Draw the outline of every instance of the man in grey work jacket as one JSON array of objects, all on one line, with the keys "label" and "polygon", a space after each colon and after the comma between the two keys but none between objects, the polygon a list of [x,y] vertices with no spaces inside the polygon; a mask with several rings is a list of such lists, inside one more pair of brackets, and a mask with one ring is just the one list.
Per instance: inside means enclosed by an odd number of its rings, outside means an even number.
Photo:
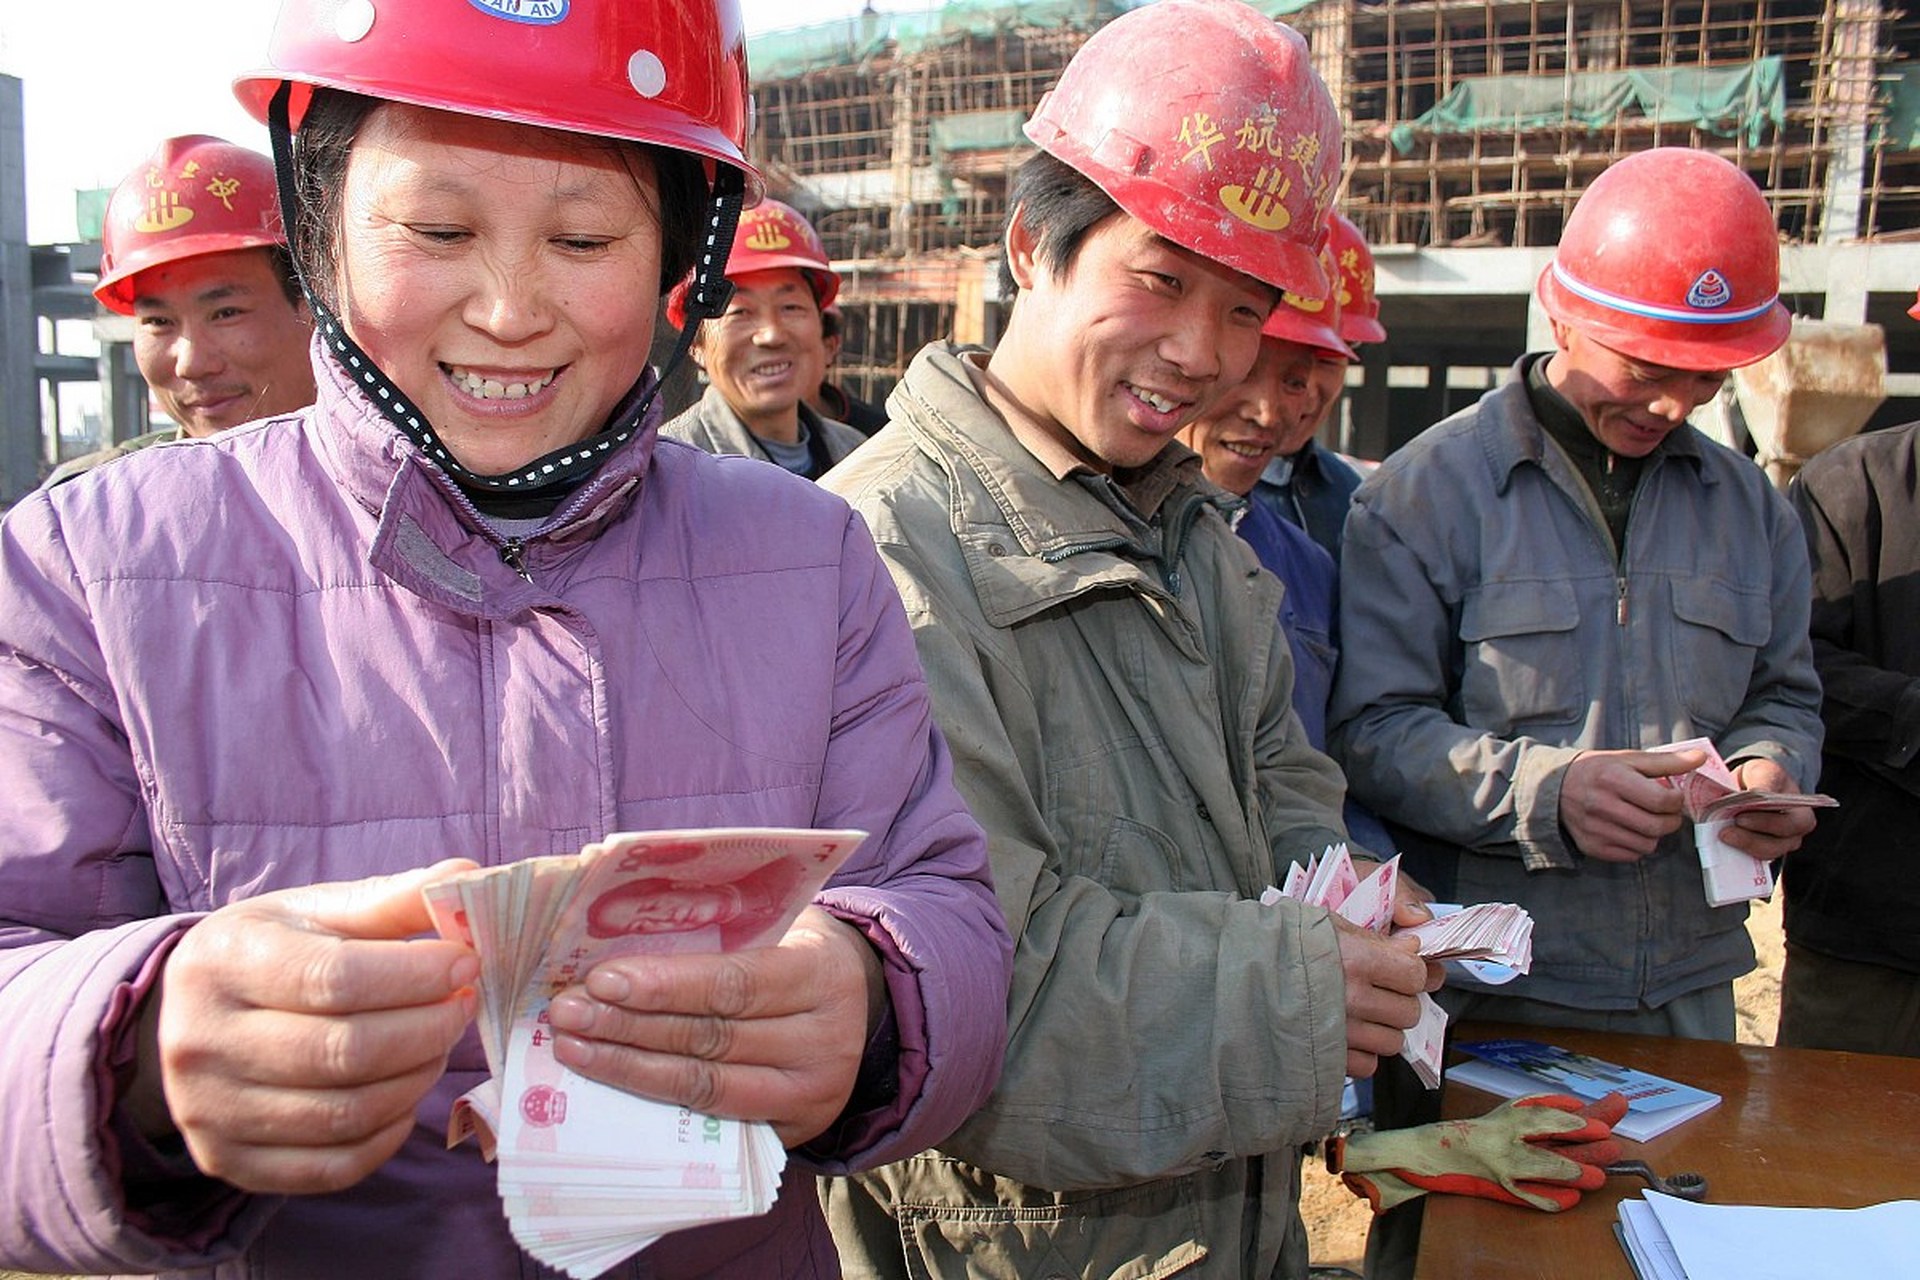
[{"label": "man in grey work jacket", "polygon": [[[1341,589],[1344,648],[1329,746],[1347,769],[1356,797],[1402,828],[1427,860],[1422,877],[1443,899],[1519,902],[1536,920],[1533,970],[1508,986],[1442,994],[1458,1015],[1731,1041],[1736,1027],[1731,981],[1754,966],[1744,903],[1711,908],[1678,791],[1663,782],[1701,764],[1703,753],[1653,750],[1695,736],[1710,739],[1745,788],[1802,791],[1818,777],[1822,726],[1808,631],[1810,579],[1805,543],[1790,507],[1754,465],[1687,426],[1687,415],[1716,392],[1732,368],[1763,358],[1785,341],[1790,319],[1778,302],[1777,236],[1764,199],[1744,173],[1706,153],[1667,147],[1626,158],[1596,180],[1578,205],[1539,288],[1559,349],[1520,361],[1516,379],[1416,439],[1363,484],[1348,523]],[[1813,824],[1807,809],[1744,814],[1725,842],[1764,860],[1790,854]]]},{"label": "man in grey work jacket", "polygon": [[1285,868],[1343,838],[1341,775],[1307,740],[1290,702],[1292,663],[1276,622],[1282,589],[1220,515],[1236,501],[1201,478],[1198,458],[1173,438],[1252,368],[1264,320],[1285,288],[1325,293],[1315,252],[1338,173],[1340,125],[1299,36],[1235,0],[1165,0],[1119,17],[1087,41],[1026,128],[1041,150],[1017,175],[1005,251],[1017,297],[1002,341],[992,355],[941,345],[922,350],[888,403],[892,422],[825,480],[864,516],[902,592],[962,793],[988,834],[998,893],[1017,940],[1002,1085],[940,1150],[827,1186],[828,1213],[848,1276],[983,1278],[1179,1275],[1185,1280],[1264,1280],[1306,1276],[1297,1148],[1332,1128],[1344,1073],[1363,1074],[1400,1047],[1430,973],[1406,941],[1361,933],[1295,901],[1258,901]]}]

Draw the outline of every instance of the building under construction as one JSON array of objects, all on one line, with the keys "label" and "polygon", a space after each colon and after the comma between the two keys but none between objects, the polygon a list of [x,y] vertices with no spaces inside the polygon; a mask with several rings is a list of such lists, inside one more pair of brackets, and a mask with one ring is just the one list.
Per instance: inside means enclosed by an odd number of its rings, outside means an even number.
[{"label": "building under construction", "polygon": [[[1376,458],[1479,395],[1519,353],[1551,341],[1530,295],[1573,204],[1596,175],[1619,156],[1659,144],[1709,148],[1741,166],[1768,195],[1781,230],[1785,300],[1820,333],[1793,342],[1774,367],[1738,374],[1739,410],[1800,428],[1813,419],[1859,423],[1888,392],[1873,425],[1920,417],[1920,327],[1904,315],[1920,277],[1920,62],[1920,22],[1886,0],[1252,0],[1302,32],[1347,124],[1341,204],[1375,246],[1387,342],[1364,347],[1331,441],[1351,453]],[[754,38],[748,48],[758,123],[752,145],[773,192],[812,216],[844,276],[845,345],[837,377],[858,395],[881,399],[922,344],[944,337],[991,342],[999,328],[998,249],[1011,173],[1031,151],[1020,127],[1088,35],[1141,0],[957,0],[927,13],[861,16]],[[48,389],[77,379],[98,381],[107,433],[116,440],[146,430],[147,405],[122,332],[95,322],[99,359],[40,349],[42,327],[95,312],[83,278],[99,247],[26,245],[20,81],[0,76],[0,422],[0,504],[31,488],[55,454],[40,408]],[[683,370],[669,395],[697,395]]]},{"label": "building under construction", "polygon": [[[1302,32],[1346,122],[1347,154],[1340,204],[1377,247],[1387,343],[1366,350],[1347,421],[1386,424],[1341,444],[1374,457],[1478,394],[1489,376],[1543,337],[1528,297],[1573,204],[1596,174],[1622,155],[1661,144],[1709,148],[1742,167],[1768,195],[1783,239],[1786,301],[1803,318],[1884,324],[1894,398],[1882,415],[1914,416],[1920,387],[1920,328],[1903,315],[1920,280],[1920,68],[1901,51],[1920,48],[1920,22],[1877,0],[1253,0]],[[921,344],[944,335],[990,341],[997,326],[996,254],[1011,173],[1031,150],[1019,128],[1082,41],[1135,0],[962,0],[926,14],[863,16],[755,38],[748,49],[758,118],[753,148],[775,194],[810,213],[844,274],[847,344],[839,375],[858,394],[883,395]]]}]

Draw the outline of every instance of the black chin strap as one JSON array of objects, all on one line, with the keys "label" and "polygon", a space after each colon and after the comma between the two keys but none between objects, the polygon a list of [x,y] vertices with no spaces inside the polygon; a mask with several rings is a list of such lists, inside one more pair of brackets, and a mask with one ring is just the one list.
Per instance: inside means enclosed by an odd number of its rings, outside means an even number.
[{"label": "black chin strap", "polygon": [[688,320],[660,377],[647,387],[651,374],[645,372],[623,399],[609,424],[595,435],[544,455],[516,472],[487,476],[472,471],[453,457],[423,413],[407,402],[396,386],[348,334],[336,315],[323,303],[301,268],[303,231],[294,181],[290,119],[291,81],[282,81],[270,101],[268,126],[272,144],[279,200],[298,279],[320,334],[338,365],[353,378],[384,417],[449,475],[477,490],[522,494],[573,487],[603,464],[613,451],[638,434],[651,405],[670,376],[686,356],[701,321],[719,316],[733,290],[724,273],[745,195],[745,174],[733,165],[717,163],[704,234],[686,304]]}]

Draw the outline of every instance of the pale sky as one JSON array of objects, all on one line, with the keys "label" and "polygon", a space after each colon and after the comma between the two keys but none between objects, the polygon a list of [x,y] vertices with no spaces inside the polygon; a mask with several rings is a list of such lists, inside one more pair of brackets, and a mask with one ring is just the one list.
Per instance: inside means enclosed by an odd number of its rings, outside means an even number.
[{"label": "pale sky", "polygon": [[[233,77],[262,67],[277,3],[273,0],[0,0],[0,72],[23,80],[29,242],[39,244],[75,238],[74,190],[113,186],[167,136],[207,132],[266,153],[267,135],[236,103],[229,88]],[[859,12],[863,0],[740,0],[749,33],[780,29]],[[930,0],[875,0],[882,11],[934,8]]]}]

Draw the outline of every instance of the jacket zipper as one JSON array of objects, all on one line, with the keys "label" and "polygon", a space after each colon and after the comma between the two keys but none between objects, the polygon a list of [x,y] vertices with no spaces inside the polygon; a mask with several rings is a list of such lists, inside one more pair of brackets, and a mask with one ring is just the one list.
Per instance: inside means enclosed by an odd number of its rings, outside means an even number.
[{"label": "jacket zipper", "polygon": [[518,537],[510,537],[501,545],[499,554],[502,561],[527,583],[532,584],[533,580],[523,561],[524,541]]},{"label": "jacket zipper", "polygon": [[1056,564],[1075,555],[1125,545],[1125,539],[1117,538],[1106,538],[1097,540],[1073,543],[1042,552],[1040,558],[1043,563]]}]

